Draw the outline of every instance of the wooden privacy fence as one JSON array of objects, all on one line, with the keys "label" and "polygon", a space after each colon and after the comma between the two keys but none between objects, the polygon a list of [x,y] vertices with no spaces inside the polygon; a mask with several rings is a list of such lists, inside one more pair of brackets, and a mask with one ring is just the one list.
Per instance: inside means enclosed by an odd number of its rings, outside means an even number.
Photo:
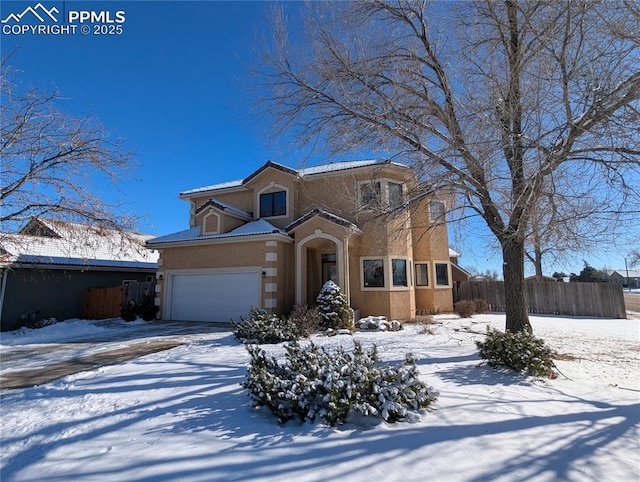
[{"label": "wooden privacy fence", "polygon": [[[607,318],[626,318],[626,314],[622,286],[609,283],[588,283],[574,282],[570,283],[537,281],[533,280],[525,282],[529,313],[552,314],[575,316],[589,316]],[[488,303],[491,311],[505,311],[505,295],[504,282],[498,281],[464,281],[454,285],[454,302],[465,300],[482,299]]]},{"label": "wooden privacy fence", "polygon": [[102,288],[86,289],[84,294],[83,311],[83,319],[101,319],[119,317],[121,313],[122,306],[129,303],[136,304],[141,303],[146,296],[154,296],[155,282],[130,282],[111,288]]}]

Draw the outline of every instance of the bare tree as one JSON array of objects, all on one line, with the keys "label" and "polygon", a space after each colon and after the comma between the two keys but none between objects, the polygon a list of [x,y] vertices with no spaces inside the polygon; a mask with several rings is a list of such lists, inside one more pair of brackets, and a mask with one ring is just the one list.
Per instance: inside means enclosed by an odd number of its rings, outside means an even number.
[{"label": "bare tree", "polygon": [[63,100],[58,92],[47,93],[35,88],[23,91],[18,87],[14,74],[4,64],[0,73],[1,114],[0,153],[2,172],[0,184],[0,232],[13,232],[17,226],[34,217],[39,217],[90,224],[97,228],[123,230],[132,228],[134,220],[129,216],[117,214],[119,206],[107,203],[92,192],[94,182],[109,185],[116,191],[118,182],[127,173],[132,161],[132,155],[123,149],[122,141],[110,139],[103,126],[90,116],[76,118],[57,109],[57,104]]},{"label": "bare tree", "polygon": [[640,249],[633,249],[629,254],[629,260],[628,265],[632,267],[640,266]]},{"label": "bare tree", "polygon": [[613,217],[623,211],[631,197],[637,202],[640,147],[638,143],[640,82],[637,24],[628,21],[633,2],[507,2],[399,2],[311,3],[301,19],[287,19],[283,13],[274,19],[275,36],[268,55],[263,79],[271,91],[264,104],[275,126],[302,144],[327,146],[337,153],[357,149],[384,152],[415,165],[425,185],[446,183],[457,192],[462,208],[482,217],[500,245],[506,289],[506,328],[511,331],[530,330],[524,286],[525,243],[533,211],[547,185],[555,185],[555,192],[594,191],[608,192],[618,202]]}]

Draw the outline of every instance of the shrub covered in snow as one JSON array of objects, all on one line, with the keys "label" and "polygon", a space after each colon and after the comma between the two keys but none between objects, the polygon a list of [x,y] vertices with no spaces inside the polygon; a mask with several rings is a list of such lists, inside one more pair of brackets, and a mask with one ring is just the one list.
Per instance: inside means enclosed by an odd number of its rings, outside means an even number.
[{"label": "shrub covered in snow", "polygon": [[284,319],[274,314],[270,314],[263,310],[255,308],[252,308],[247,319],[240,317],[240,322],[232,321],[233,328],[236,339],[246,342],[255,343],[265,343],[270,344],[296,340],[299,335],[298,329],[294,322],[289,319]]},{"label": "shrub covered in snow", "polygon": [[350,307],[345,296],[339,287],[333,281],[329,280],[324,285],[316,300],[317,306],[322,316],[322,325],[325,328],[338,329],[353,329],[354,317],[354,312]]},{"label": "shrub covered in snow", "polygon": [[305,347],[295,342],[287,346],[286,359],[281,361],[269,356],[257,346],[246,346],[252,359],[244,385],[256,406],[266,406],[277,418],[280,424],[294,418],[304,422],[319,419],[330,425],[343,424],[351,411],[367,416],[378,416],[389,422],[406,419],[416,412],[427,407],[434,401],[437,394],[419,380],[415,361],[410,354],[400,367],[380,366],[376,347],[367,352],[356,341],[353,353],[348,353],[342,347],[329,351],[312,343]]},{"label": "shrub covered in snow", "polygon": [[518,372],[533,376],[555,378],[553,359],[554,353],[550,348],[545,345],[543,340],[526,331],[514,333],[488,330],[485,342],[477,341],[476,344],[479,349],[480,357],[486,360],[490,366],[503,366]]},{"label": "shrub covered in snow", "polygon": [[322,321],[322,316],[317,307],[309,307],[305,305],[295,305],[289,316],[289,318],[296,326],[300,336],[307,337],[316,332],[320,329]]},{"label": "shrub covered in snow", "polygon": [[383,316],[368,316],[357,321],[356,325],[360,330],[381,331],[398,331],[402,329],[402,325],[399,321],[395,320],[389,321]]}]

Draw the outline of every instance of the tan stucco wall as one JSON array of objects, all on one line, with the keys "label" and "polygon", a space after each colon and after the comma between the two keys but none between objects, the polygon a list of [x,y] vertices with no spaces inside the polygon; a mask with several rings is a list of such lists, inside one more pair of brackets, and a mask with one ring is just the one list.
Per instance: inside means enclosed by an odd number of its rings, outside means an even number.
[{"label": "tan stucco wall", "polygon": [[[319,218],[296,228],[294,235],[297,242],[313,234],[317,228],[345,242],[345,237],[349,237],[349,251],[344,253],[349,269],[342,288],[350,294],[353,307],[361,310],[362,316],[379,315],[405,320],[413,318],[418,310],[452,311],[452,293],[450,288],[434,288],[434,261],[449,262],[446,224],[434,225],[429,222],[428,197],[409,208],[410,216],[406,213],[373,219],[370,212],[358,211],[358,183],[383,179],[406,183],[409,189],[416,184],[409,171],[386,165],[369,169],[311,175],[300,178],[271,167],[266,168],[242,187],[192,199],[192,225],[200,225],[205,216],[193,214],[196,209],[212,197],[254,215],[255,220],[259,214],[259,194],[288,189],[288,216],[266,219],[275,226],[282,228],[315,208],[320,208],[353,222],[363,232],[347,236],[345,228]],[[277,242],[277,262],[265,262],[266,246],[263,242],[231,244],[205,248],[197,246],[164,250],[165,266],[161,269],[178,269],[217,267],[258,266],[277,267],[277,278],[263,277],[263,283],[276,283],[279,291],[267,295],[276,300],[278,312],[288,311],[295,301],[296,283],[295,245]],[[360,258],[373,256],[390,258],[399,257],[412,262],[428,262],[431,287],[423,289],[416,288],[414,266],[410,265],[411,284],[407,289],[366,290],[361,287]],[[221,214],[222,233],[241,225],[243,221]],[[318,289],[307,285],[307,271],[302,276],[302,290],[306,302],[312,302],[310,292]],[[321,251],[327,248],[321,241],[308,243],[307,249]]]},{"label": "tan stucco wall", "polygon": [[[222,244],[213,244],[166,248],[160,250],[160,261],[159,272],[163,275],[157,282],[159,289],[158,295],[161,311],[165,304],[164,296],[166,292],[165,285],[165,276],[175,270],[186,270],[249,267],[261,267],[263,271],[261,300],[264,308],[269,311],[281,314],[288,313],[294,302],[293,268],[293,245],[288,242],[269,240],[246,242],[240,242],[236,241]],[[275,300],[275,307],[271,308],[267,306],[269,299]]]}]

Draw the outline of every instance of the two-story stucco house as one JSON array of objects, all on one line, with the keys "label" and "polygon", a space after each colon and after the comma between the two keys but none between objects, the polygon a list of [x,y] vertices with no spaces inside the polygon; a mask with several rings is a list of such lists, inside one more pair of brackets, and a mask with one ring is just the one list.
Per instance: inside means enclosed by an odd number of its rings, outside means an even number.
[{"label": "two-story stucco house", "polygon": [[179,196],[190,203],[190,229],[148,241],[148,246],[160,252],[156,302],[162,318],[168,320],[229,321],[247,313],[251,307],[259,307],[280,314],[287,314],[295,304],[313,304],[324,283],[330,278],[340,286],[355,310],[362,316],[383,315],[394,319],[407,320],[424,311],[452,309],[451,268],[446,226],[443,221],[443,202],[428,195],[415,196],[416,179],[413,168],[383,159],[335,163],[296,170],[270,161],[244,179],[185,191]]}]

